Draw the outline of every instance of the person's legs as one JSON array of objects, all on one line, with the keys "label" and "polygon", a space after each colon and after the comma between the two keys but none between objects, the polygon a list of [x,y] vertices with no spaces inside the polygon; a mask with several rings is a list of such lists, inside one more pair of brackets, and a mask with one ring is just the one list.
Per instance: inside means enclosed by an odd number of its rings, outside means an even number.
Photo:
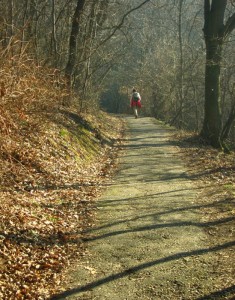
[{"label": "person's legs", "polygon": [[137,114],[139,118],[140,108],[141,107],[137,107]]},{"label": "person's legs", "polygon": [[140,99],[137,103],[137,107],[138,117],[139,115],[141,110],[142,104],[141,106],[141,102]]},{"label": "person's legs", "polygon": [[137,106],[133,106],[133,109],[135,118],[139,117],[138,116],[138,110]]}]

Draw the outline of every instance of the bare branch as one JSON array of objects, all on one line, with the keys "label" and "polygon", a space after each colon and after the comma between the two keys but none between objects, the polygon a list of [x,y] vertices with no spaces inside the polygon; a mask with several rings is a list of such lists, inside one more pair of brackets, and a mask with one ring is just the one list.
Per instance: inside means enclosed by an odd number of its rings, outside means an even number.
[{"label": "bare branch", "polygon": [[115,34],[117,30],[119,30],[124,23],[125,20],[127,16],[133,12],[133,11],[137,10],[147,3],[148,2],[150,2],[150,0],[146,0],[137,6],[131,9],[123,15],[121,22],[117,25],[110,35],[103,40],[99,45],[99,47],[105,43]]},{"label": "bare branch", "polygon": [[235,12],[227,21],[225,25],[224,32],[224,37],[226,38],[235,28]]}]

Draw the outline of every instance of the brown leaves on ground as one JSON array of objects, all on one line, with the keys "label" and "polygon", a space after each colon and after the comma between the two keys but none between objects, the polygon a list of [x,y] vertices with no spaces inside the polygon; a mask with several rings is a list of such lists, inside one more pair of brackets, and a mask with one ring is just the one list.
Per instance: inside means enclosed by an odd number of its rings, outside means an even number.
[{"label": "brown leaves on ground", "polygon": [[67,96],[63,88],[63,79],[57,71],[43,69],[32,61],[21,57],[15,57],[10,60],[1,60],[0,115],[0,220],[0,298],[9,300],[14,299],[48,299],[55,289],[60,285],[62,270],[70,263],[72,258],[82,255],[86,251],[83,245],[84,230],[93,224],[95,212],[94,200],[100,193],[102,185],[114,168],[118,141],[122,131],[122,122],[118,119],[99,112],[95,117],[91,114],[79,115],[75,109],[68,109],[60,105]]},{"label": "brown leaves on ground", "polygon": [[175,137],[178,142],[181,151],[186,159],[187,166],[193,180],[197,180],[202,183],[206,186],[212,186],[216,192],[221,192],[234,198],[235,190],[235,153],[226,154],[223,152],[206,145],[195,135],[190,134],[188,133],[182,132],[176,135]]},{"label": "brown leaves on ground", "polygon": [[[235,153],[226,154],[218,150],[212,148],[206,145],[195,135],[182,132],[174,137],[187,165],[190,179],[194,180],[200,191],[197,198],[197,205],[199,205],[203,214],[203,221],[209,225],[205,229],[208,235],[208,239],[210,246],[221,244],[234,241],[235,215]],[[233,249],[229,248],[222,251],[217,254],[218,266],[221,266],[216,270],[221,280],[221,285],[226,287],[234,285],[234,272],[235,258]]]},{"label": "brown leaves on ground", "polygon": [[[28,138],[28,144],[27,148],[14,149],[14,157],[11,151],[7,156],[2,153],[1,165],[7,164],[6,173],[3,172],[0,197],[1,201],[0,212],[1,216],[0,227],[1,252],[0,269],[0,298],[7,299],[47,299],[52,293],[54,288],[60,284],[61,278],[61,270],[70,263],[71,258],[82,255],[85,250],[83,246],[83,231],[93,225],[95,212],[93,200],[99,196],[104,181],[112,170],[115,163],[117,149],[101,140],[94,138],[95,132],[90,137],[90,131],[85,131],[87,142],[97,150],[92,152],[89,148],[85,149],[79,142],[71,141],[72,136],[61,136],[59,129],[51,125],[44,135],[37,135],[37,140]],[[120,120],[102,115],[102,121],[109,122],[112,131],[105,131],[103,125],[93,117],[92,124],[100,125],[99,134],[107,134],[107,138],[118,139],[122,126]],[[56,118],[62,118],[64,123],[76,129],[77,124],[59,114]],[[112,128],[112,123],[117,129]],[[80,151],[83,156],[79,156]],[[88,158],[80,158],[84,156]]]}]

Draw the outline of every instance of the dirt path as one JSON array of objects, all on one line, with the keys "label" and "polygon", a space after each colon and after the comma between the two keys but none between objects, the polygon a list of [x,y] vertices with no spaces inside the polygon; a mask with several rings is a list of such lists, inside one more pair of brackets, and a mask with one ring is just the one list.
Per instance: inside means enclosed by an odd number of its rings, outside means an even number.
[{"label": "dirt path", "polygon": [[129,139],[126,145],[120,163],[120,170],[114,180],[103,196],[98,202],[97,226],[90,231],[88,241],[89,257],[85,257],[71,274],[71,283],[67,291],[61,294],[57,299],[128,300],[167,299],[225,299],[223,298],[213,298],[222,287],[216,285],[217,280],[215,255],[234,244],[229,243],[210,247],[204,227],[211,224],[203,223],[199,204],[197,204],[197,195],[200,190],[190,179],[186,172],[183,162],[170,140],[172,132],[150,118],[134,119],[128,116],[127,121],[129,125]]}]

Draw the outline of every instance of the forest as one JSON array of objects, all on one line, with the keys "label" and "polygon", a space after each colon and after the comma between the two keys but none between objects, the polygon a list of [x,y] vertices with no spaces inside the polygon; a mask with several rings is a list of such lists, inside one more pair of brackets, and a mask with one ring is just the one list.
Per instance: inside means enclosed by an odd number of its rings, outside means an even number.
[{"label": "forest", "polygon": [[[0,277],[0,299],[45,299],[53,293],[52,286],[61,284],[60,272],[64,265],[69,264],[70,256],[75,255],[75,240],[82,240],[82,229],[88,226],[92,217],[93,199],[101,193],[96,181],[103,181],[111,176],[118,150],[112,145],[120,143],[124,129],[123,120],[114,116],[130,114],[129,100],[133,87],[137,88],[142,97],[142,115],[155,118],[181,131],[193,134],[204,145],[210,146],[229,156],[229,177],[234,171],[229,154],[234,155],[235,141],[235,0],[229,0],[20,0],[0,0],[0,141],[0,188],[1,212],[0,235],[1,247],[0,270],[4,271]],[[77,205],[75,197],[87,199]],[[79,224],[81,230],[77,236],[74,229]],[[74,212],[75,207],[81,210],[82,217]],[[83,188],[72,191],[76,184]],[[27,278],[22,280],[23,273],[28,273]]]},{"label": "forest", "polygon": [[[66,82],[56,87],[69,91],[68,97],[64,96],[63,103],[67,105],[72,101],[76,103],[81,111],[91,108],[101,107],[113,112],[125,112],[128,108],[127,99],[133,86],[138,87],[143,96],[145,113],[161,119],[175,127],[198,131],[214,145],[223,147],[223,141],[234,142],[234,1],[206,1],[204,6],[201,1],[129,1],[1,1],[1,40],[4,56],[18,62],[31,59],[37,64],[51,68],[54,77],[66,76]],[[2,81],[2,89],[6,88]]]}]

